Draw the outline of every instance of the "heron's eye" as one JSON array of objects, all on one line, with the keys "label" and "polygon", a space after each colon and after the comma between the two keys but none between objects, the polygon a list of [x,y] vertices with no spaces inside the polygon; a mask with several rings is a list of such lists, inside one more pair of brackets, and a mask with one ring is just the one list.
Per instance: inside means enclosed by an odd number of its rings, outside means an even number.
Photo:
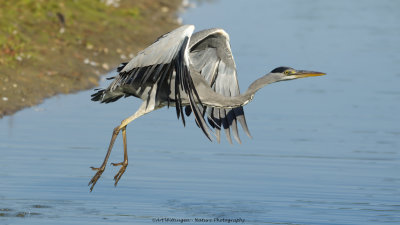
[{"label": "heron's eye", "polygon": [[284,71],[285,76],[286,75],[289,75],[294,73],[295,72],[291,70],[288,70]]}]

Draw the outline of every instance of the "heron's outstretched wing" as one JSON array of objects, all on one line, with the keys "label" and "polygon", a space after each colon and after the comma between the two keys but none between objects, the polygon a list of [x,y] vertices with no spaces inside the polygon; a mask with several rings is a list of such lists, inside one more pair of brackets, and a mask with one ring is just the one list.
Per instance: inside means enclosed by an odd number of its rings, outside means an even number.
[{"label": "heron's outstretched wing", "polygon": [[[211,140],[209,129],[201,113],[201,102],[189,72],[189,53],[188,49],[189,41],[194,29],[194,25],[184,25],[158,38],[157,41],[142,51],[120,70],[119,75],[115,78],[113,82],[109,87],[110,91],[124,85],[135,83],[144,89],[140,92],[148,91],[149,97],[147,104],[153,104],[157,105],[159,91],[168,84],[170,89],[171,93],[175,93],[175,102],[177,117],[181,117],[185,126],[184,113],[180,94],[183,90],[188,96],[190,104],[190,109],[194,112],[196,121],[207,137]],[[152,84],[149,90],[144,88],[149,83]],[[174,85],[172,83],[172,78],[175,73]]]},{"label": "heron's outstretched wing", "polygon": [[[223,29],[208,29],[193,34],[190,40],[189,49],[190,60],[195,70],[200,72],[208,82],[214,91],[225,96],[236,96],[240,94],[237,78],[236,67],[230,47],[228,34]],[[235,138],[239,143],[241,142],[239,137],[237,121],[239,121],[245,132],[249,137],[251,137],[245,118],[243,107],[239,107],[231,109],[216,108],[208,107],[206,109],[209,124],[215,129],[218,142],[220,141],[220,130],[222,125],[224,128],[228,141],[232,143],[230,135],[230,128],[231,128]],[[187,107],[185,110],[187,115],[190,115],[191,109]]]}]

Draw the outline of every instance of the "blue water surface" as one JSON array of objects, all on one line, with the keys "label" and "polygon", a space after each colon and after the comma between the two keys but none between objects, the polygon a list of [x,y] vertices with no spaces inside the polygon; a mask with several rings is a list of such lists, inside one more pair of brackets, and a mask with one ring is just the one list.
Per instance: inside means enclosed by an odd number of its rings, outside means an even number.
[{"label": "blue water surface", "polygon": [[[279,65],[327,72],[326,76],[272,84],[261,90],[245,109],[247,120],[253,139],[241,134],[243,143],[231,145],[222,137],[222,143],[209,142],[191,119],[185,128],[176,118],[175,109],[161,109],[136,120],[127,127],[129,166],[116,189],[113,185],[113,177],[118,169],[109,165],[93,191],[89,193],[88,182],[94,173],[89,167],[101,165],[113,129],[123,119],[134,113],[140,104],[139,100],[130,97],[108,105],[90,102],[91,91],[59,96],[46,100],[43,104],[24,110],[0,120],[0,224],[225,224],[230,219],[249,224],[400,224],[400,218],[400,23],[400,2],[395,0],[365,1],[266,0],[239,1],[194,1],[197,6],[182,13],[183,23],[196,25],[196,30],[220,26],[230,34],[231,46],[237,65],[239,83],[243,92],[251,82]],[[119,136],[109,162],[122,161],[122,140]],[[161,222],[163,218],[177,222]],[[218,222],[215,218],[228,220]],[[103,88],[109,82],[102,82]]]}]

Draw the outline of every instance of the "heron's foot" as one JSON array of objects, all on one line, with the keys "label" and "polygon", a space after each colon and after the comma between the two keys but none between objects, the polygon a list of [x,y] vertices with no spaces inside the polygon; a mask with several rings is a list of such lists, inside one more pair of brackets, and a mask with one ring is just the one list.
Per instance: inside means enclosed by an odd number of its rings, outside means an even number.
[{"label": "heron's foot", "polygon": [[90,190],[91,193],[93,189],[98,180],[101,176],[105,169],[105,167],[95,168],[96,167],[91,167],[91,169],[97,171],[95,175],[92,178],[88,184],[88,186],[91,185]]},{"label": "heron's foot", "polygon": [[125,171],[127,166],[128,166],[128,162],[126,161],[118,163],[111,163],[111,165],[116,166],[121,166],[120,170],[119,171],[114,177],[115,184],[113,185],[117,186],[118,182],[123,174],[124,174]]}]

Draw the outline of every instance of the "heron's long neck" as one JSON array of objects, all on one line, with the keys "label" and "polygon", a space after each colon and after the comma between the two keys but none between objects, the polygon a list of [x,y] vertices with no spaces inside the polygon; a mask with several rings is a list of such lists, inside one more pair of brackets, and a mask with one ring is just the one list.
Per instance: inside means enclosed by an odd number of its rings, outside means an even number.
[{"label": "heron's long neck", "polygon": [[264,76],[263,76],[252,83],[251,83],[249,87],[243,95],[247,97],[248,96],[252,96],[249,98],[253,99],[255,93],[262,88],[267,85],[275,82],[280,81],[280,77],[274,74],[268,74]]},{"label": "heron's long neck", "polygon": [[245,93],[237,96],[227,97],[222,95],[215,92],[209,86],[203,90],[201,85],[198,88],[199,95],[203,104],[213,107],[230,108],[234,108],[248,104],[253,98],[255,93],[263,87],[268,84],[280,81],[280,77],[275,74],[268,74],[253,82],[249,87]]},{"label": "heron's long neck", "polygon": [[244,105],[251,101],[253,98],[256,92],[262,88],[267,85],[281,80],[280,77],[274,74],[268,74],[258,79],[253,82],[242,96],[243,100],[245,100],[245,104]]}]

